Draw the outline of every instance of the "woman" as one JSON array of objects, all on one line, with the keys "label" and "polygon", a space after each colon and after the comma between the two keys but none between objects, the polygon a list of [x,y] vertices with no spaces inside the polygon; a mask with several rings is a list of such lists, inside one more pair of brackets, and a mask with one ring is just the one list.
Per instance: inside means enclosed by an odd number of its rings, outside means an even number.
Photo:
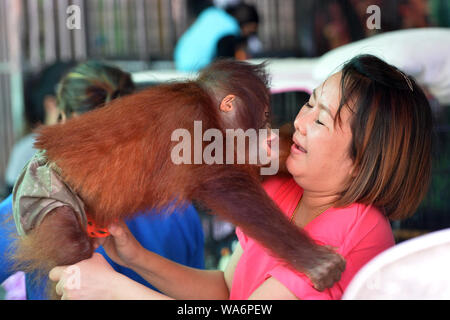
[{"label": "woman", "polygon": [[265,189],[292,223],[305,229],[314,240],[321,244],[334,247],[348,261],[341,279],[333,287],[322,292],[316,291],[308,278],[273,257],[260,245],[237,229],[239,243],[225,271],[202,271],[181,266],[143,249],[123,225],[115,225],[110,228],[112,236],[106,239],[104,246],[109,256],[118,263],[130,267],[165,294],[156,293],[114,272],[100,255],[96,255],[75,265],[80,271],[80,287],[71,286],[71,275],[65,267],[56,267],[48,274],[53,281],[58,281],[57,292],[65,299],[165,299],[340,299],[350,280],[361,267],[380,252],[395,244],[388,219],[402,219],[413,213],[425,195],[430,176],[431,160],[431,111],[426,97],[414,80],[375,56],[357,56],[343,66],[343,70],[331,76],[315,90],[310,99],[300,111],[294,122],[295,130],[291,152],[286,165],[292,177],[286,178],[275,177],[265,183]]}]

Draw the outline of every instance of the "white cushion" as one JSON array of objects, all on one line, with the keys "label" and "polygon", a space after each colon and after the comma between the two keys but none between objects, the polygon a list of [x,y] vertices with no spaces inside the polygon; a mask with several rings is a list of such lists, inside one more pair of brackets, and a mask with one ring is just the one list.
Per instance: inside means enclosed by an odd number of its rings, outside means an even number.
[{"label": "white cushion", "polygon": [[404,72],[414,77],[418,83],[426,87],[438,100],[442,105],[450,105],[450,29],[446,28],[417,28],[383,33],[334,49],[320,57],[314,68],[313,77],[320,82],[324,81],[327,77],[339,70],[342,65],[353,57],[359,54],[372,54],[395,66]]},{"label": "white cushion", "polygon": [[343,295],[343,299],[347,300],[362,299],[366,300],[379,299],[389,300],[398,299],[414,300],[419,299],[450,299],[450,229],[438,231],[403,242],[381,253],[362,268],[354,277]]}]

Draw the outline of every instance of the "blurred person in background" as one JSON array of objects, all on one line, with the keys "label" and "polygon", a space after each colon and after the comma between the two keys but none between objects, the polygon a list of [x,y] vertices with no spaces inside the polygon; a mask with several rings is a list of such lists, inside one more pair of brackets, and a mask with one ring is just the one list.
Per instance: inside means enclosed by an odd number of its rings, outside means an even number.
[{"label": "blurred person in background", "polygon": [[261,54],[263,48],[261,40],[257,37],[258,28],[260,20],[256,7],[242,2],[226,6],[226,11],[237,20],[241,31],[239,35],[228,35],[220,39],[218,43],[217,57],[232,58],[243,60],[254,58]]},{"label": "blurred person in background", "polygon": [[187,0],[187,7],[190,15],[196,17],[193,23],[180,38],[177,43],[174,52],[175,68],[180,71],[191,72],[195,72],[205,67],[213,61],[217,54],[217,45],[220,38],[229,35],[239,36],[240,32],[240,28],[238,23],[235,18],[222,9],[213,5],[212,0]]},{"label": "blurred person in background", "polygon": [[313,3],[316,7],[315,11],[314,26],[314,34],[316,49],[316,55],[321,55],[328,51],[341,46],[364,38],[365,36],[365,32],[362,24],[354,5],[348,0],[323,0]]},{"label": "blurred person in background", "polygon": [[56,123],[59,112],[56,103],[56,87],[58,82],[62,77],[70,68],[75,66],[75,62],[58,62],[46,67],[40,72],[30,75],[24,82],[24,97],[26,128],[28,133],[15,144],[10,154],[8,164],[5,175],[5,181],[7,188],[7,194],[11,193],[13,187],[16,180],[24,166],[37,150],[33,148],[34,140],[34,135],[32,132],[38,125],[51,125]]},{"label": "blurred person in background", "polygon": [[[190,205],[182,210],[175,209],[171,214],[158,215],[142,213],[126,221],[127,226],[144,247],[181,264],[200,269],[204,268],[204,243],[202,226],[196,210]],[[135,87],[131,79],[131,75],[113,66],[98,61],[89,61],[80,64],[70,70],[58,84],[56,101],[57,113],[53,116],[60,122],[64,122],[68,119],[103,106],[112,100],[135,92]],[[12,216],[12,194],[0,204],[0,220],[7,222],[0,225],[0,251],[2,255],[0,262],[0,283],[12,275],[11,261],[7,257],[6,253],[12,244],[11,232],[15,232],[14,221],[7,218]],[[45,299],[46,278],[34,284],[26,275],[26,293],[27,299]],[[142,278],[133,271],[115,263],[107,257],[103,247],[99,247],[96,251],[104,255],[116,271],[142,284],[153,288]]]},{"label": "blurred person in background", "polygon": [[430,9],[428,0],[400,0],[398,6],[398,13],[400,17],[401,22],[400,27],[401,29],[429,27],[431,25],[430,20]]}]

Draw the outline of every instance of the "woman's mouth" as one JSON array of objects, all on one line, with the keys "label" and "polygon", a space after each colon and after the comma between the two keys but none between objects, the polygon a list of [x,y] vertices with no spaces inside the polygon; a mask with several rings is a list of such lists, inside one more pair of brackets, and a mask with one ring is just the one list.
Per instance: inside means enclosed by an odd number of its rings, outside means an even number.
[{"label": "woman's mouth", "polygon": [[295,154],[303,154],[308,152],[299,144],[294,141],[294,142],[291,148],[291,152]]}]

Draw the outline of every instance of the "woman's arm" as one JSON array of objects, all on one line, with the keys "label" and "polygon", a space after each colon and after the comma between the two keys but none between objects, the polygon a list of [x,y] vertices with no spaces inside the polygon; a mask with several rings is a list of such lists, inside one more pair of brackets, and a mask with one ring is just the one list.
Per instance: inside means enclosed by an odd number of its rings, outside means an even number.
[{"label": "woman's arm", "polygon": [[49,274],[49,279],[56,282],[55,290],[57,294],[63,300],[101,300],[105,299],[110,300],[114,299],[121,300],[155,300],[170,299],[170,298],[138,283],[115,271],[109,264],[102,255],[95,253],[92,257],[70,266],[59,266],[52,269]]},{"label": "woman's arm", "polygon": [[271,277],[266,280],[253,292],[249,298],[249,300],[298,300],[298,298],[285,286],[275,278]]},{"label": "woman's arm", "polygon": [[202,270],[188,267],[169,260],[152,252],[146,250],[141,253],[135,264],[129,266],[137,273],[159,290],[165,294],[175,299],[228,299],[229,295],[229,291],[222,271],[218,270]]},{"label": "woman's arm", "polygon": [[239,245],[235,251],[234,251],[225,271],[215,270],[203,270],[187,267],[174,262],[149,251],[143,252],[136,265],[130,267],[159,290],[170,297],[177,299],[219,299],[224,300],[229,299],[229,295],[235,268],[242,253],[242,249]]},{"label": "woman's arm", "polygon": [[[53,268],[49,274],[49,278],[56,282],[56,293],[63,299],[81,299],[86,300],[111,299],[125,300],[129,299],[136,300],[158,300],[175,298],[155,291],[140,284],[113,270],[102,255],[95,253],[93,257],[70,266],[61,266]],[[228,294],[235,267],[242,252],[239,246],[235,251],[225,272],[217,271],[203,271],[190,268],[186,271],[183,266],[177,266],[166,259],[158,257],[166,261],[169,272],[166,270],[156,277],[152,273],[150,277],[160,281],[162,286],[168,286],[168,291],[172,290],[176,297],[184,299],[194,298],[223,299],[228,299]],[[224,282],[226,294],[213,286]],[[164,276],[170,277],[171,268],[174,272],[174,279],[166,279],[167,283],[163,283]],[[143,267],[143,273],[148,273],[147,269]]]},{"label": "woman's arm", "polygon": [[168,296],[177,299],[228,299],[235,267],[242,253],[242,249],[238,248],[233,254],[225,273],[218,270],[203,270],[192,268],[179,264],[147,250],[140,245],[125,225],[121,224],[109,228],[111,236],[103,245],[108,255],[116,262],[130,268],[136,272],[155,287]]}]

